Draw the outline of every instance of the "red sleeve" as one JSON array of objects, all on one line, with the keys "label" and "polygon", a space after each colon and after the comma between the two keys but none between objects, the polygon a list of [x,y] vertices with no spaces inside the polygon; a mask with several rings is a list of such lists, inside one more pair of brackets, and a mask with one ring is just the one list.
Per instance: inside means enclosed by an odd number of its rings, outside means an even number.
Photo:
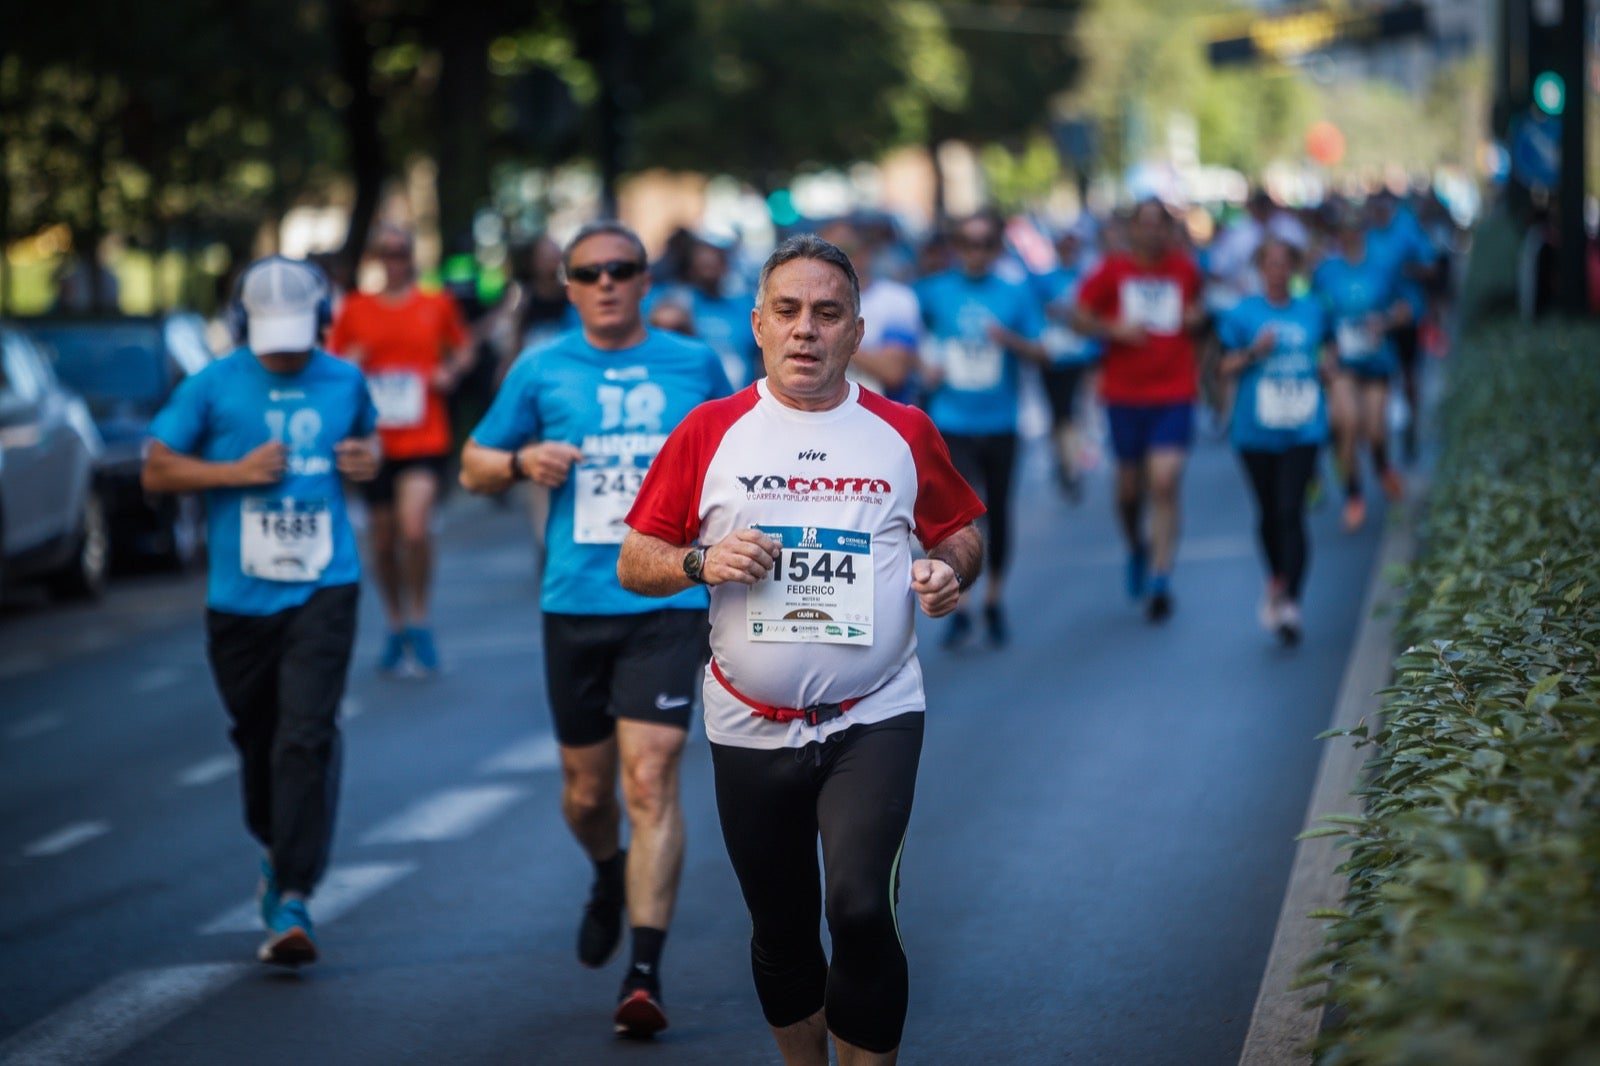
[{"label": "red sleeve", "polygon": [[1101,263],[1080,287],[1077,304],[1102,318],[1110,317],[1116,312],[1117,289],[1112,260],[1108,259]]},{"label": "red sleeve", "polygon": [[343,355],[355,339],[357,328],[354,321],[359,312],[361,295],[353,292],[342,302],[330,328],[327,340],[328,349],[333,353]]},{"label": "red sleeve", "polygon": [[860,389],[860,403],[864,408],[889,424],[908,443],[917,471],[917,489],[913,512],[914,531],[925,550],[929,550],[983,514],[986,508],[973,490],[956,471],[943,438],[925,413],[920,409],[896,403],[866,389]]},{"label": "red sleeve", "polygon": [[700,404],[674,429],[651,464],[626,521],[631,529],[676,545],[694,544],[700,533],[700,505],[707,469],[728,430],[755,405],[760,396],[753,384],[732,396]]},{"label": "red sleeve", "polygon": [[452,350],[466,343],[470,338],[456,299],[445,293],[437,294],[442,306],[443,344]]}]

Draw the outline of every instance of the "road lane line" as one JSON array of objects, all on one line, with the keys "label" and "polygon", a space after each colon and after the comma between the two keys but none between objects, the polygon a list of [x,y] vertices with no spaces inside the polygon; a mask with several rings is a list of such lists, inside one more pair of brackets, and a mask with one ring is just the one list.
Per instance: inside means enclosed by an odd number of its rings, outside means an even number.
[{"label": "road lane line", "polygon": [[547,734],[534,734],[514,743],[481,764],[478,773],[482,775],[528,773],[556,769],[559,765],[559,748],[554,738]]},{"label": "road lane line", "polygon": [[181,772],[176,779],[178,785],[186,787],[205,786],[237,772],[237,758],[232,754],[219,754],[195,764]]},{"label": "road lane line", "polygon": [[9,740],[18,741],[29,739],[62,727],[66,720],[62,715],[50,713],[36,715],[15,723],[8,728],[6,736]]},{"label": "road lane line", "polygon": [[[311,899],[310,908],[314,922],[324,927],[366,899],[415,871],[415,862],[340,865],[330,868]],[[202,935],[261,931],[257,904],[253,898],[231,909],[201,927],[199,931]]]},{"label": "road lane line", "polygon": [[41,653],[22,653],[0,660],[0,678],[10,677],[42,670],[50,665],[52,659]]},{"label": "road lane line", "polygon": [[341,701],[339,708],[339,718],[341,723],[350,721],[363,713],[366,708],[360,699],[346,695]]},{"label": "road lane line", "polygon": [[31,858],[48,857],[61,854],[109,832],[110,828],[108,823],[96,821],[73,823],[26,846],[23,850],[24,855]]},{"label": "road lane line", "polygon": [[76,1066],[103,1061],[148,1036],[204,999],[242,977],[251,966],[244,963],[214,963],[136,971],[123,974],[39,1021],[0,1044],[0,1064],[7,1066],[48,1066],[72,1064]]},{"label": "road lane line", "polygon": [[135,692],[142,693],[150,693],[165,688],[174,686],[183,680],[184,672],[176,668],[164,667],[148,671],[135,679],[132,687]]},{"label": "road lane line", "polygon": [[398,815],[368,831],[361,839],[362,844],[381,844],[443,841],[465,837],[524,795],[526,790],[516,786],[485,785],[449,789],[421,800]]}]

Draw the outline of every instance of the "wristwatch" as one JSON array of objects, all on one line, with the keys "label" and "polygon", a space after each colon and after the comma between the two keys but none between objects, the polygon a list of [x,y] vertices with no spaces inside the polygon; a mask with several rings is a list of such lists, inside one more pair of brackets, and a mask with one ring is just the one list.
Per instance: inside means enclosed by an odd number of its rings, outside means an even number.
[{"label": "wristwatch", "polygon": [[705,580],[703,572],[708,548],[704,546],[695,546],[689,550],[682,560],[682,567],[684,572],[690,580],[698,584],[704,584]]},{"label": "wristwatch", "polygon": [[527,479],[528,475],[520,462],[520,455],[519,451],[514,449],[510,453],[509,463],[510,469],[510,475],[513,482]]}]

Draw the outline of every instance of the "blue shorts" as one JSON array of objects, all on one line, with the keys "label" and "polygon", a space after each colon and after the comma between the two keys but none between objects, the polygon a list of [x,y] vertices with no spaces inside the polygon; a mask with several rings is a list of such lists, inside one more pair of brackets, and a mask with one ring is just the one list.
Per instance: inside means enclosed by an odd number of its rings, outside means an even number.
[{"label": "blue shorts", "polygon": [[1174,404],[1140,405],[1107,405],[1106,409],[1114,454],[1120,463],[1140,462],[1153,449],[1176,449],[1186,451],[1192,446],[1194,431],[1193,404],[1185,402]]}]

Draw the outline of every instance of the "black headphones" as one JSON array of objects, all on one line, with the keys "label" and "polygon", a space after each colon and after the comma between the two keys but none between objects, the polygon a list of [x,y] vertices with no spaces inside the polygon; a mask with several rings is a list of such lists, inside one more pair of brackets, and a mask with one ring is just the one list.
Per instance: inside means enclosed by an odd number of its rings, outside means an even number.
[{"label": "black headphones", "polygon": [[333,318],[331,285],[322,269],[310,261],[273,254],[253,262],[243,270],[235,281],[226,311],[226,319],[236,344],[243,345],[247,342],[248,313],[241,299],[247,278],[255,271],[275,262],[288,264],[312,276],[321,294],[316,306],[316,330],[318,338],[331,323]]}]

